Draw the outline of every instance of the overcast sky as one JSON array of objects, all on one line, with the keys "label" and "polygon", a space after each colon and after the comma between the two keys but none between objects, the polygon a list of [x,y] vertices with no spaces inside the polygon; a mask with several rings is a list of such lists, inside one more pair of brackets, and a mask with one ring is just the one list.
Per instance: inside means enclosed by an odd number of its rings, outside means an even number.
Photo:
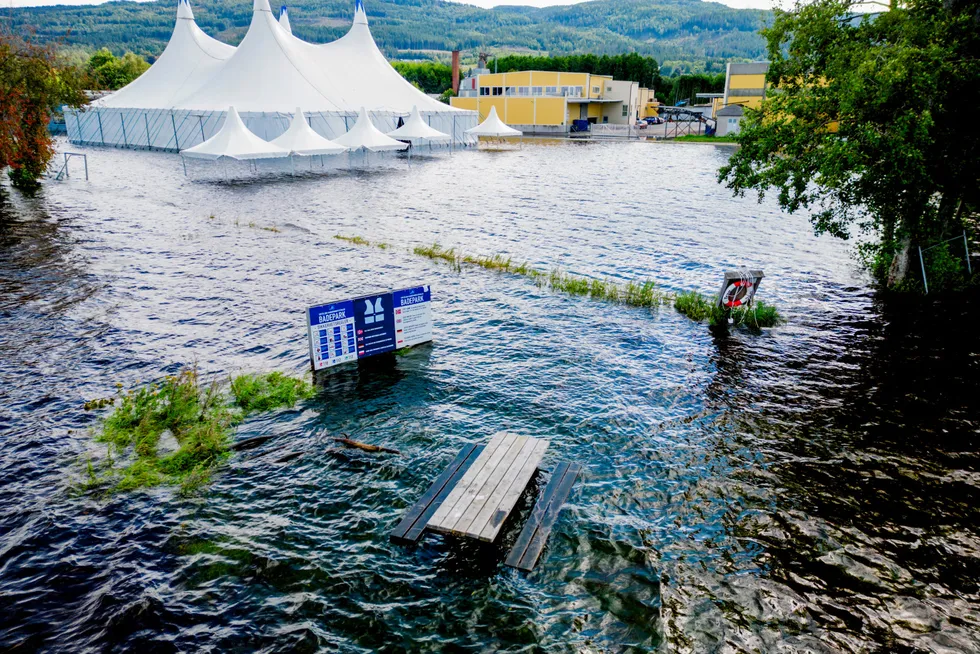
[{"label": "overcast sky", "polygon": [[[503,4],[512,5],[549,6],[553,5],[574,4],[579,0],[467,0],[466,3],[485,7],[490,7]],[[108,0],[0,0],[0,6],[9,6],[16,7],[46,5],[67,5],[100,4]],[[743,8],[770,8],[775,4],[774,0],[717,0],[729,6]],[[191,5],[194,6],[194,0],[191,0]],[[176,6],[176,0],[173,1]],[[285,4],[289,4],[287,0]]]}]

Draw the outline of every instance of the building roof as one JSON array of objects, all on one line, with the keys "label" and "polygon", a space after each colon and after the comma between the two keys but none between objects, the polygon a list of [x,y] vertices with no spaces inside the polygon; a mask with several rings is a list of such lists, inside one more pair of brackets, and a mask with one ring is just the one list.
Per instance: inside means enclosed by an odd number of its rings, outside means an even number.
[{"label": "building roof", "polygon": [[744,116],[744,113],[742,105],[736,104],[730,104],[716,112],[715,116],[726,117]]}]

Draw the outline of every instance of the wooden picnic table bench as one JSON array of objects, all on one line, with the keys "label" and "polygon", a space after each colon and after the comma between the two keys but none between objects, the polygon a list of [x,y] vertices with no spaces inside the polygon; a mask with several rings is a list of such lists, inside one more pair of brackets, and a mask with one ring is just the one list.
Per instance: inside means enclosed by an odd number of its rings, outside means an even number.
[{"label": "wooden picnic table bench", "polygon": [[[486,542],[493,542],[535,473],[549,445],[548,440],[505,433],[494,436],[485,446],[472,443],[465,445],[450,464],[416,503],[410,508],[390,535],[394,540],[414,543],[421,539],[425,531],[471,538]],[[529,570],[533,568],[580,470],[577,464],[559,461],[543,494],[537,500],[529,518],[505,562],[509,566]]]}]

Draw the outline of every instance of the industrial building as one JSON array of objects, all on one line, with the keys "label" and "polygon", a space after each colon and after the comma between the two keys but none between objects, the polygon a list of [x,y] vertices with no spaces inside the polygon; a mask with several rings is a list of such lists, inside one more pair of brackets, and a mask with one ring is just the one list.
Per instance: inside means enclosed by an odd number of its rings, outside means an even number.
[{"label": "industrial building", "polygon": [[717,136],[731,135],[739,131],[745,108],[758,109],[766,95],[766,76],[769,66],[768,62],[754,62],[752,63],[731,63],[727,64],[725,87],[723,96],[713,98],[712,116],[716,121]]},{"label": "industrial building", "polygon": [[632,124],[639,119],[656,113],[652,89],[640,88],[637,82],[616,80],[609,76],[568,72],[530,71],[491,73],[487,68],[477,68],[460,81],[457,97],[451,99],[452,106],[459,109],[477,111],[482,121],[495,106],[498,116],[506,123],[529,133],[565,133],[571,130],[577,121],[586,121],[591,124]]}]

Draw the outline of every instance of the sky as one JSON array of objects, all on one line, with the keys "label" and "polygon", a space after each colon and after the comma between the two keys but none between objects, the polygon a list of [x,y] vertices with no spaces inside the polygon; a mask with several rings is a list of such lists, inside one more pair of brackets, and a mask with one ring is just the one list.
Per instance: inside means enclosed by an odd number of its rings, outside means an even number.
[{"label": "sky", "polygon": [[[582,0],[466,0],[466,4],[471,4],[483,7],[490,7],[504,4],[509,5],[525,5],[541,7],[545,6],[574,4]],[[19,7],[45,5],[73,5],[100,4],[109,0],[0,0],[0,7],[5,6]],[[768,9],[777,4],[776,0],[716,0],[731,7],[744,8],[757,8]]]}]

